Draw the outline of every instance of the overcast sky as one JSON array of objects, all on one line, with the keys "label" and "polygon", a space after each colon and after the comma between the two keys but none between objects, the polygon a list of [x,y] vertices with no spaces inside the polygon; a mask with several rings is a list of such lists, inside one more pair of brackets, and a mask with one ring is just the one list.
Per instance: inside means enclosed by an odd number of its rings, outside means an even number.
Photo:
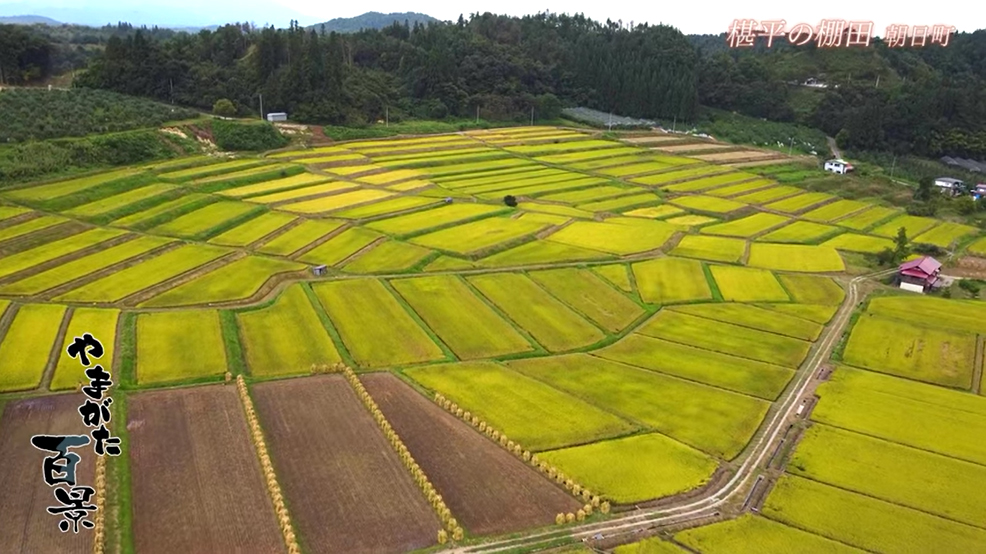
[{"label": "overcast sky", "polygon": [[822,18],[867,21],[874,21],[875,34],[881,35],[888,24],[897,23],[916,25],[951,24],[961,31],[971,31],[986,27],[986,9],[970,10],[971,6],[980,2],[922,2],[911,0],[906,2],[830,0],[760,0],[753,2],[715,0],[687,1],[628,1],[611,3],[594,0],[494,0],[366,0],[351,4],[318,0],[274,0],[278,3],[319,21],[340,17],[352,17],[368,11],[389,12],[417,11],[445,20],[456,20],[460,13],[466,16],[475,12],[489,12],[520,16],[545,11],[572,13],[582,13],[591,18],[604,21],[608,18],[614,20],[671,24],[687,34],[715,34],[726,32],[733,19],[748,18],[759,20],[785,19],[789,26],[802,22],[817,25]]}]

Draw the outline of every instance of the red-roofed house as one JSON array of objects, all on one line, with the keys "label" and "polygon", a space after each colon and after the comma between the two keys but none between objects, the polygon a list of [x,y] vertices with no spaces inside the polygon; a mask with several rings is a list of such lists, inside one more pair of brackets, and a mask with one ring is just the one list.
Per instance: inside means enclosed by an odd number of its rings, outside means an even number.
[{"label": "red-roofed house", "polygon": [[930,289],[939,280],[939,276],[942,265],[932,257],[926,256],[903,263],[899,266],[898,273],[898,283],[900,288],[916,292],[924,292]]}]

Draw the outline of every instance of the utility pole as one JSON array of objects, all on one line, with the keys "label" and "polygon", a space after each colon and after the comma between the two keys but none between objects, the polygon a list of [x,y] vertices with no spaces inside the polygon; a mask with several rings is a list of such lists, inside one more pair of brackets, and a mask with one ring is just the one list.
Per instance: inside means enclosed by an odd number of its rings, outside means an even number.
[{"label": "utility pole", "polygon": [[174,104],[173,91],[173,79],[169,78],[170,94],[170,100],[172,104]]},{"label": "utility pole", "polygon": [[389,106],[388,106],[386,107],[385,108],[385,126],[389,127]]},{"label": "utility pole", "polygon": [[880,87],[879,86],[880,79],[880,75],[878,75],[876,82],[876,88]]},{"label": "utility pole", "polygon": [[674,133],[676,129],[676,116],[675,114],[673,121],[673,127],[672,132]]},{"label": "utility pole", "polygon": [[263,120],[265,119],[264,115],[263,102],[262,97],[262,93],[259,94],[260,102],[260,111],[261,119]]},{"label": "utility pole", "polygon": [[895,155],[893,159],[890,175],[891,181],[893,178],[895,168],[896,160],[897,156]]},{"label": "utility pole", "polygon": [[611,132],[612,130],[612,112],[610,112],[609,117],[608,127],[608,131]]},{"label": "utility pole", "polygon": [[789,156],[791,156],[793,151],[793,143],[794,139],[792,136],[790,140],[789,151]]},{"label": "utility pole", "polygon": [[480,123],[479,122],[480,112],[480,108],[477,104],[476,111],[476,124]]},{"label": "utility pole", "polygon": [[532,106],[531,111],[531,126],[535,125],[534,124],[534,106]]}]

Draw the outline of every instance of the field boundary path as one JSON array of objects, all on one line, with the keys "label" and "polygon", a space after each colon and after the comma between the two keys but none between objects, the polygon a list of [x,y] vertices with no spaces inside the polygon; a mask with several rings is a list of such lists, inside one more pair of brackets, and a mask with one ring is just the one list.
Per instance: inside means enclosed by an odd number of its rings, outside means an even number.
[{"label": "field boundary path", "polygon": [[785,396],[775,403],[776,409],[758,436],[733,477],[717,488],[705,491],[703,495],[658,508],[636,510],[626,515],[602,522],[591,523],[538,532],[527,536],[462,547],[451,551],[457,553],[491,553],[549,544],[568,539],[586,539],[594,536],[640,532],[646,529],[677,524],[695,520],[717,518],[722,507],[735,498],[742,500],[742,494],[751,480],[760,475],[762,466],[774,449],[775,445],[786,433],[788,422],[795,413],[802,397],[812,384],[821,365],[827,362],[833,349],[841,338],[851,319],[852,314],[862,299],[858,287],[864,281],[887,274],[889,270],[855,277],[849,282],[847,294],[834,318],[809,359],[797,372],[794,385]]}]

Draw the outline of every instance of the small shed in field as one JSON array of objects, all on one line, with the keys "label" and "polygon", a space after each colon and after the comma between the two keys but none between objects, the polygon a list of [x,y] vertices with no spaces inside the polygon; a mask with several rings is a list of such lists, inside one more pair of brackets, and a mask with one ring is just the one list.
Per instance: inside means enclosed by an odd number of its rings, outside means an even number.
[{"label": "small shed in field", "polygon": [[899,266],[897,278],[898,286],[902,289],[922,293],[928,291],[938,282],[942,264],[930,256],[925,256],[904,263]]},{"label": "small shed in field", "polygon": [[319,265],[312,268],[313,275],[318,277],[323,276],[327,274],[327,265]]},{"label": "small shed in field", "polygon": [[268,113],[266,117],[269,122],[282,122],[287,121],[287,114],[283,112],[276,112],[272,113]]}]

